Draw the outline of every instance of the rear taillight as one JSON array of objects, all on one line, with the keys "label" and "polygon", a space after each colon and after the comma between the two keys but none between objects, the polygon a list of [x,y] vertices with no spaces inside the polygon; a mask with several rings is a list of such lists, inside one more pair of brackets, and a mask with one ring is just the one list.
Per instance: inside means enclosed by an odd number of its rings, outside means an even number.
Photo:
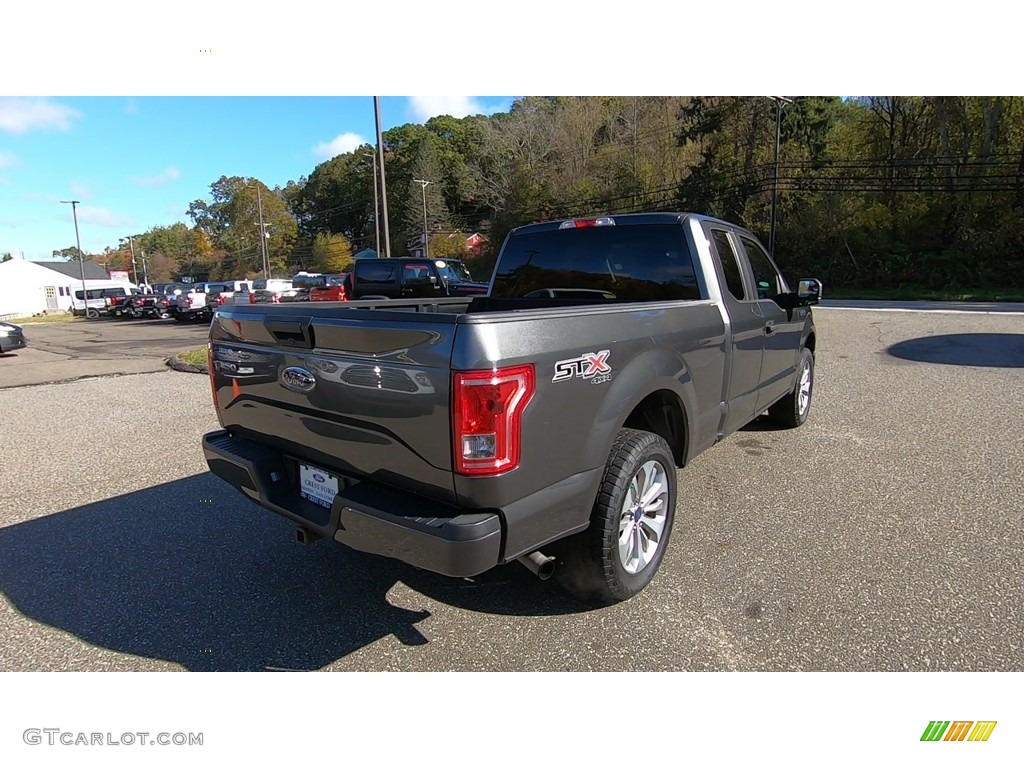
[{"label": "rear taillight", "polygon": [[491,371],[458,372],[453,375],[453,411],[455,472],[466,475],[495,475],[515,469],[520,463],[521,425],[522,413],[535,393],[535,372],[532,364]]},{"label": "rear taillight", "polygon": [[347,297],[345,289],[343,286],[339,286],[338,291],[338,301],[347,301]]},{"label": "rear taillight", "polygon": [[225,303],[225,296],[221,294],[219,295],[218,295],[216,299],[216,303],[221,305]]},{"label": "rear taillight", "polygon": [[251,304],[255,304],[256,302],[255,297],[255,293],[250,292],[249,295],[249,303]]},{"label": "rear taillight", "polygon": [[214,358],[212,346],[212,343],[208,343],[208,372],[210,381],[215,412],[219,413],[220,409],[215,374]]},{"label": "rear taillight", "polygon": [[272,303],[276,304],[280,303],[280,300],[279,296],[275,294],[272,298]]}]

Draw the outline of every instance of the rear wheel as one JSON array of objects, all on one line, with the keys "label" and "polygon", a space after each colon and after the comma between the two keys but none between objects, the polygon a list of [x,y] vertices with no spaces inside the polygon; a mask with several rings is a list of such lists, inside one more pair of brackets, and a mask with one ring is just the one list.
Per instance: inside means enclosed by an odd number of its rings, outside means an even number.
[{"label": "rear wheel", "polygon": [[99,311],[93,308],[86,309],[86,318],[99,318]]},{"label": "rear wheel", "polygon": [[623,428],[619,433],[608,460],[588,529],[562,542],[560,549],[561,561],[554,574],[565,590],[586,601],[607,604],[628,600],[638,594],[651,582],[659,568],[667,546],[673,524],[677,481],[672,451],[664,439],[653,433]]}]

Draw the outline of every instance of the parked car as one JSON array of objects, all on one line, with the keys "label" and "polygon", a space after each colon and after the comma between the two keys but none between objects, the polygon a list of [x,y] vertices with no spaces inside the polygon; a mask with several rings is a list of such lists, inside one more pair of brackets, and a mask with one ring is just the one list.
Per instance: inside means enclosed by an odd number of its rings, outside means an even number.
[{"label": "parked car", "polygon": [[[762,414],[784,429],[804,425],[812,404],[816,334],[811,308],[821,297],[821,282],[807,278],[794,291],[753,233],[731,223],[697,214],[650,213],[541,223],[514,229],[501,245],[488,296],[369,300],[287,307],[227,306],[210,326],[210,359],[239,352],[276,357],[276,379],[250,384],[211,368],[213,404],[221,428],[205,435],[201,444],[210,469],[252,501],[296,524],[300,542],[327,540],[453,577],[473,577],[501,564],[519,562],[544,579],[552,575],[580,598],[607,604],[628,599],[645,589],[660,568],[676,517],[678,469]],[[787,466],[780,463],[776,481],[786,482]],[[404,270],[408,260],[393,260],[388,266]],[[421,398],[431,407],[409,410]]]},{"label": "parked car", "polygon": [[348,273],[323,275],[320,284],[311,287],[309,291],[309,300],[314,301],[346,301],[348,297],[348,288],[350,284]]},{"label": "parked car", "polygon": [[460,261],[446,259],[392,258],[393,259],[360,260],[355,263],[351,275],[348,296],[350,300],[369,299],[428,298],[433,297],[486,295],[489,285],[472,281],[468,271]]},{"label": "parked car", "polygon": [[314,287],[322,285],[324,276],[322,273],[299,272],[291,278],[291,287],[294,293],[286,298],[282,298],[282,301],[295,302],[310,300],[310,290]]},{"label": "parked car", "polygon": [[296,297],[296,292],[293,287],[291,279],[258,279],[253,281],[251,288],[247,291],[235,293],[233,304],[245,304],[280,303]]},{"label": "parked car", "polygon": [[207,322],[212,318],[213,314],[224,302],[224,295],[232,295],[231,286],[223,282],[205,282],[196,285],[178,295],[173,315],[176,321],[183,322]]},{"label": "parked car", "polygon": [[88,295],[84,298],[81,287],[73,292],[71,309],[73,314],[77,316],[83,315],[94,318],[111,314],[114,309],[122,302],[129,297],[141,293],[135,285],[119,281],[106,281],[98,286],[95,280],[93,286],[86,289]]},{"label": "parked car", "polygon": [[24,330],[21,326],[7,322],[0,322],[0,354],[4,354],[27,346],[27,340],[24,334]]}]

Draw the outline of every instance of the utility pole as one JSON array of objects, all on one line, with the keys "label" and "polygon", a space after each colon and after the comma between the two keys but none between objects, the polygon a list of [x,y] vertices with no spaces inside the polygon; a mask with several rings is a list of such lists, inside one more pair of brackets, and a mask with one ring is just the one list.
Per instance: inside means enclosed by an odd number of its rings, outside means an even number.
[{"label": "utility pole", "polygon": [[423,198],[423,214],[424,236],[423,244],[424,250],[423,258],[428,258],[428,243],[429,233],[427,216],[427,212],[425,192],[427,185],[428,185],[434,182],[418,179],[413,179],[414,183],[419,183],[421,186]]},{"label": "utility pole", "polygon": [[137,266],[136,262],[136,258],[133,245],[133,239],[131,235],[126,236],[130,246],[133,269],[133,282],[138,286]]},{"label": "utility pole", "polygon": [[373,162],[374,198],[375,245],[378,258],[380,257],[380,234],[379,211],[378,183],[377,176],[377,158],[376,153],[364,152],[363,155],[371,157]]},{"label": "utility pole", "polygon": [[84,269],[84,255],[81,248],[78,224],[77,219],[77,205],[81,201],[74,200],[70,201],[59,201],[63,204],[72,204],[74,222],[76,237],[76,245],[78,252],[79,259],[83,298],[83,314],[88,319],[88,297]]},{"label": "utility pole", "polygon": [[776,226],[777,206],[781,127],[781,123],[783,104],[790,104],[794,101],[785,97],[773,96],[768,98],[772,99],[777,104],[776,123],[776,131],[774,155],[774,172],[771,211],[771,220],[769,242],[769,253],[774,259],[775,253]]},{"label": "utility pole", "polygon": [[383,210],[384,244],[387,259],[391,254],[388,215],[388,204],[386,190],[386,177],[384,152],[381,123],[380,110],[380,97],[375,96],[374,99],[376,128],[377,136],[377,148],[380,170],[380,175],[381,195]]},{"label": "utility pole", "polygon": [[147,265],[144,247],[141,251],[141,257],[143,269],[144,277],[144,283],[149,287]]},{"label": "utility pole", "polygon": [[263,270],[265,278],[270,278],[269,262],[266,245],[266,232],[263,217],[261,198],[261,188],[258,181],[256,185],[257,195],[258,209],[261,249],[263,264]]}]

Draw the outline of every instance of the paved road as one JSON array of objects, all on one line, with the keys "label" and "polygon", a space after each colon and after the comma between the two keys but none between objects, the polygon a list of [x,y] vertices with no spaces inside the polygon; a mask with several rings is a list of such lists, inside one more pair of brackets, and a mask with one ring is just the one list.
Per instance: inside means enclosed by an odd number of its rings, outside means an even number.
[{"label": "paved road", "polygon": [[[672,549],[655,584],[632,602],[601,610],[586,610],[515,564],[477,580],[448,580],[327,544],[301,547],[288,523],[258,509],[204,471],[199,436],[214,426],[206,377],[170,372],[0,391],[5,424],[0,509],[0,670],[943,670],[1024,671],[1024,500],[1020,488],[1024,471],[1024,320],[992,315],[895,314],[820,310],[819,384],[811,420],[800,431],[778,432],[755,427],[734,435],[684,469]],[[935,343],[942,335],[957,335],[956,343]]]},{"label": "paved road", "polygon": [[206,324],[184,324],[173,321],[100,319],[92,321],[28,324],[23,327],[30,347],[0,357],[0,388],[26,386],[117,374],[163,371],[167,357],[183,350],[204,345],[209,328]]}]

